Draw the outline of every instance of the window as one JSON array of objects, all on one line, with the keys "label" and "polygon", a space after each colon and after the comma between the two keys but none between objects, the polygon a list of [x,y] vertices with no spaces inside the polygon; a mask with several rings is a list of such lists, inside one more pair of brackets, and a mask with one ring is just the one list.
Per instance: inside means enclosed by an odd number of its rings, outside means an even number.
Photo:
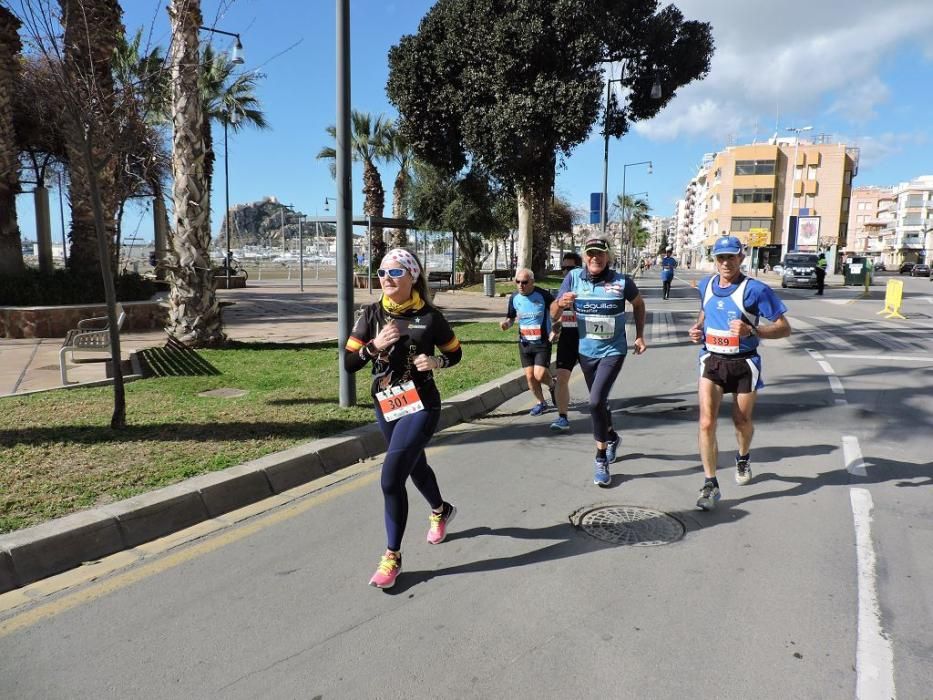
[{"label": "window", "polygon": [[743,204],[744,203],[771,203],[773,200],[773,189],[766,189],[761,188],[757,189],[736,189],[733,193],[733,203]]},{"label": "window", "polygon": [[919,208],[923,206],[923,194],[910,194],[906,199],[906,208]]},{"label": "window", "polygon": [[843,197],[842,200],[842,212],[848,212],[849,210],[849,198],[847,197]]},{"label": "window", "polygon": [[815,180],[817,173],[817,166],[813,165],[809,165],[807,171],[807,180]]},{"label": "window", "polygon": [[801,166],[796,166],[794,169],[794,175],[793,179],[796,181],[802,179],[803,167]]},{"label": "window", "polygon": [[735,175],[774,175],[775,160],[741,160],[736,162]]},{"label": "window", "polygon": [[731,231],[736,232],[741,232],[748,231],[753,228],[762,228],[772,231],[772,219],[746,218],[738,217],[731,220]]},{"label": "window", "polygon": [[850,171],[845,171],[844,174],[844,184],[848,186],[849,185],[851,185],[852,177],[852,172]]},{"label": "window", "polygon": [[859,201],[857,207],[858,210],[861,211],[867,210],[868,208],[869,203],[864,201]]}]

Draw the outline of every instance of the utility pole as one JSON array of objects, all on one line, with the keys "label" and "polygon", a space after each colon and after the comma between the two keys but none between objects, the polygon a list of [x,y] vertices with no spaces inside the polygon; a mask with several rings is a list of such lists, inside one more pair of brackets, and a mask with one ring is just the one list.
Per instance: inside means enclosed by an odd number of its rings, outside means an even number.
[{"label": "utility pole", "polygon": [[349,0],[336,0],[336,129],[337,247],[339,401],[341,407],[348,407],[356,404],[355,376],[346,370],[343,363],[346,344],[353,326],[352,207],[352,175],[350,153],[351,78],[350,69],[350,15]]}]

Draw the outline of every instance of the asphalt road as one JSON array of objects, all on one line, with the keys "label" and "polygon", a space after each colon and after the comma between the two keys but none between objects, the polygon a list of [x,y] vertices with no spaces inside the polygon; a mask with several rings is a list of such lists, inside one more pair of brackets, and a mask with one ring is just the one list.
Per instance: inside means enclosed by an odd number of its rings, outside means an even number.
[{"label": "asphalt road", "polygon": [[[362,464],[299,500],[159,553],[82,585],[0,613],[0,695],[5,698],[783,698],[928,698],[933,687],[933,471],[929,436],[933,431],[933,284],[906,279],[908,321],[885,321],[879,300],[856,300],[856,290],[838,290],[819,300],[808,291],[785,290],[795,335],[763,347],[765,388],[758,401],[752,484],[740,488],[732,482],[734,440],[725,404],[720,430],[723,500],[713,513],[693,509],[702,478],[696,447],[695,349],[685,337],[697,309],[689,275],[677,279],[672,300],[663,302],[656,278],[641,281],[649,310],[648,353],[628,359],[612,398],[615,418],[624,438],[611,489],[592,486],[592,446],[579,371],[574,374],[571,435],[551,435],[546,427],[555,414],[530,418],[528,393],[500,407],[494,414],[443,433],[428,452],[445,495],[460,508],[447,543],[426,545],[427,508],[413,488],[402,575],[394,589],[384,593],[366,585],[384,545],[377,463]],[[686,528],[681,540],[658,546],[615,546],[593,539],[570,522],[584,510],[607,503],[669,513]]]}]

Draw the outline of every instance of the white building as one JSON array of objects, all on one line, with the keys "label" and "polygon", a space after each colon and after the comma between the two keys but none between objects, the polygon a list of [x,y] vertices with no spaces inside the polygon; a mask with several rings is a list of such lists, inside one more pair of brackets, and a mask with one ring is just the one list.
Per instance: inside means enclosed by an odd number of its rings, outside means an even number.
[{"label": "white building", "polygon": [[923,175],[909,182],[901,183],[894,188],[893,195],[896,201],[894,237],[891,253],[892,261],[896,266],[905,261],[928,261],[933,259],[933,175]]}]

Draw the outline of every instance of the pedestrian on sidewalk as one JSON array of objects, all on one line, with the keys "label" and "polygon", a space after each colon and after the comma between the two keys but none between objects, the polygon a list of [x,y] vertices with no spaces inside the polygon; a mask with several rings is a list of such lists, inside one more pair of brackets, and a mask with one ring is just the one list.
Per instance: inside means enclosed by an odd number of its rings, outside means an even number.
[{"label": "pedestrian on sidewalk", "polygon": [[501,330],[507,330],[512,327],[517,319],[519,326],[519,355],[529,389],[537,400],[536,405],[530,410],[530,415],[539,416],[549,409],[543,395],[542,385],[549,387],[552,403],[555,403],[555,381],[549,370],[551,359],[552,347],[550,336],[552,329],[551,315],[549,311],[553,298],[548,290],[534,286],[535,278],[533,272],[526,268],[519,268],[515,275],[516,292],[509,296],[506,317],[500,324]]},{"label": "pedestrian on sidewalk", "polygon": [[376,420],[385,438],[387,448],[382,466],[381,483],[384,496],[387,548],[369,584],[379,588],[392,588],[401,569],[401,545],[408,515],[406,481],[410,477],[431,508],[427,541],[437,545],[445,539],[448,526],[457,512],[454,506],[443,500],[434,472],[426,461],[425,449],[438,425],[442,402],[432,372],[457,364],[462,358],[461,346],[448,321],[432,304],[422,265],[415,254],[406,249],[396,248],[386,253],[377,271],[382,291],[380,300],[364,308],[347,342],[344,363],[347,370],[356,372],[372,361],[372,388]]},{"label": "pedestrian on sidewalk", "polygon": [[661,271],[660,275],[663,288],[662,298],[665,300],[669,299],[672,281],[674,277],[674,271],[678,264],[672,255],[673,247],[667,246],[665,255],[660,262],[661,267]]},{"label": "pedestrian on sidewalk", "polygon": [[[752,477],[750,450],[754,430],[753,413],[758,390],[763,387],[761,359],[757,351],[761,339],[775,339],[790,336],[791,328],[785,316],[787,308],[768,285],[741,274],[741,264],[745,257],[741,241],[733,236],[722,236],[715,243],[712,251],[718,273],[701,279],[698,285],[701,307],[697,321],[688,331],[692,343],[704,343],[699,355],[700,374],[698,390],[699,416],[699,448],[705,479],[696,504],[701,510],[712,510],[721,496],[717,475],[718,447],[716,434],[718,413],[724,394],[729,392],[734,398],[732,416],[738,445],[735,480],[740,486],[749,483]],[[765,325],[758,325],[762,316],[771,322]]]},{"label": "pedestrian on sidewalk", "polygon": [[827,269],[827,263],[824,252],[819,253],[817,262],[814,269],[817,283],[817,288],[816,295],[824,295],[825,280]]},{"label": "pedestrian on sidewalk", "polygon": [[605,487],[611,484],[609,465],[614,462],[621,438],[613,427],[608,398],[613,385],[621,370],[628,348],[625,327],[625,303],[631,304],[635,325],[635,337],[633,348],[636,355],[642,354],[647,348],[644,338],[645,304],[634,281],[627,274],[610,269],[611,243],[607,236],[599,234],[586,240],[584,245],[583,268],[570,271],[564,279],[556,300],[552,305],[552,314],[569,309],[575,310],[579,335],[579,361],[589,392],[589,404],[596,447],[594,466],[594,485]]},{"label": "pedestrian on sidewalk", "polygon": [[[566,432],[570,430],[570,424],[568,419],[569,401],[569,383],[573,368],[578,363],[579,343],[579,335],[575,313],[572,306],[564,309],[558,309],[551,315],[559,317],[560,329],[557,348],[555,400],[558,410],[558,418],[551,423],[550,430],[557,432]],[[561,261],[561,269],[566,278],[571,272],[582,267],[582,258],[577,252],[566,252]]]}]

